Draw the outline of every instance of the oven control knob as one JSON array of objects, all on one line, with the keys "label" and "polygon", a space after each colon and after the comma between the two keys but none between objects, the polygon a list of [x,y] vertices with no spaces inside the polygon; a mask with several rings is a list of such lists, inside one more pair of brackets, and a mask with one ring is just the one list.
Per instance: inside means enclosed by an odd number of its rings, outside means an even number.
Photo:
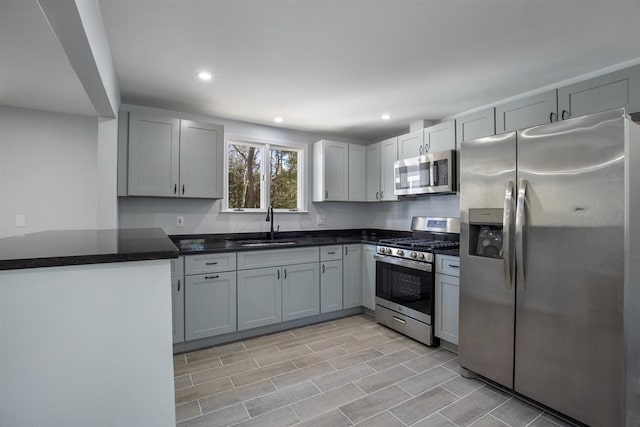
[{"label": "oven control knob", "polygon": [[378,250],[379,253],[383,253],[385,252],[384,249],[385,248],[379,247]]},{"label": "oven control knob", "polygon": [[390,248],[386,248],[385,253],[390,255],[391,253],[392,255],[392,250]]},{"label": "oven control knob", "polygon": [[400,256],[404,256],[404,251],[399,249],[396,252],[397,255]]},{"label": "oven control knob", "polygon": [[419,259],[424,260],[425,258],[425,257],[424,253],[419,253],[418,255]]},{"label": "oven control knob", "polygon": [[415,252],[411,252],[410,256],[413,258],[417,258],[418,254]]}]

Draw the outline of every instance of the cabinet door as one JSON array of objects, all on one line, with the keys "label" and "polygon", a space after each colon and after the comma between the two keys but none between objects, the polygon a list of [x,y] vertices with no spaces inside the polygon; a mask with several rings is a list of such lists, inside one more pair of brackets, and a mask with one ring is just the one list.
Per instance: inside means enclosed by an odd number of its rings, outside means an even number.
[{"label": "cabinet door", "polygon": [[362,266],[362,305],[371,310],[375,310],[375,296],[376,274],[376,262],[374,258],[376,254],[376,245],[363,245],[362,258],[363,259]]},{"label": "cabinet door", "polygon": [[425,143],[425,152],[432,153],[449,150],[456,150],[455,129],[455,121],[451,120],[451,121],[444,122],[424,129],[425,137],[424,135]]},{"label": "cabinet door", "polygon": [[196,198],[223,198],[223,172],[224,138],[223,126],[186,120],[181,120],[180,127],[180,196]]},{"label": "cabinet door", "polygon": [[237,272],[238,278],[238,330],[244,330],[281,322],[282,316],[282,272],[280,267],[267,268],[251,270],[240,270]]},{"label": "cabinet door", "polygon": [[398,138],[394,137],[381,142],[381,187],[380,200],[385,201],[394,201],[399,199],[394,193],[395,184],[394,169],[394,163],[398,158]]},{"label": "cabinet door", "polygon": [[376,143],[366,147],[366,192],[365,197],[366,201],[378,201],[379,199],[381,176],[381,143]]},{"label": "cabinet door", "polygon": [[131,113],[129,118],[128,195],[153,196],[178,197],[179,166],[179,120],[175,118],[136,113]]},{"label": "cabinet door", "polygon": [[337,261],[331,261],[321,262],[320,287],[321,287],[320,298],[321,313],[325,313],[342,309],[343,285],[343,275],[342,260]]},{"label": "cabinet door", "polygon": [[495,122],[495,108],[488,108],[488,109],[469,114],[456,119],[456,139],[457,147],[460,147],[462,142],[487,136],[495,135],[496,131]]},{"label": "cabinet door", "polygon": [[365,190],[366,186],[365,182],[366,156],[366,147],[352,144],[348,144],[348,201],[365,201]]},{"label": "cabinet door", "polygon": [[358,307],[362,305],[362,252],[360,243],[359,244],[344,245],[343,260],[343,309]]},{"label": "cabinet door", "polygon": [[282,268],[283,273],[282,288],[282,320],[286,321],[319,314],[320,312],[320,295],[319,266],[318,262],[288,266]]},{"label": "cabinet door", "polygon": [[526,128],[557,121],[557,94],[556,89],[505,104],[496,107],[496,133],[499,134],[504,132]]},{"label": "cabinet door", "polygon": [[623,107],[630,113],[640,111],[640,65],[577,83],[558,89],[558,111],[561,119],[580,116]]},{"label": "cabinet door", "polygon": [[415,157],[425,154],[424,151],[424,129],[419,130],[397,137],[397,160]]},{"label": "cabinet door", "polygon": [[173,259],[170,260],[171,270],[171,277],[178,277],[184,275],[184,265],[185,263],[184,258],[186,257],[181,256],[179,258]]},{"label": "cabinet door", "polygon": [[184,313],[185,306],[184,295],[185,294],[184,287],[184,277],[174,277],[171,279],[172,287],[172,308],[173,330],[173,343],[179,343],[184,341],[185,329],[184,320],[185,322]]},{"label": "cabinet door", "polygon": [[458,344],[458,329],[459,307],[459,278],[440,274],[436,274],[435,285],[435,335],[453,344]]},{"label": "cabinet door", "polygon": [[324,141],[324,166],[324,200],[333,201],[348,201],[348,144],[339,142],[328,141]]},{"label": "cabinet door", "polygon": [[219,335],[236,331],[236,276],[235,272],[204,275],[186,276],[185,307],[185,337],[187,341]]}]

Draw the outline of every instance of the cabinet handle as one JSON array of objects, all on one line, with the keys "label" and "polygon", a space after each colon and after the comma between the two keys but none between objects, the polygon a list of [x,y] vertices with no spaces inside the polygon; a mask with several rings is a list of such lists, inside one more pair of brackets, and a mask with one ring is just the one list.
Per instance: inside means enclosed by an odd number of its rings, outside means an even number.
[{"label": "cabinet handle", "polygon": [[381,191],[380,192],[380,200],[384,199],[383,198],[383,193],[385,192]]},{"label": "cabinet handle", "polygon": [[177,184],[178,183],[174,184],[174,194],[177,194]]},{"label": "cabinet handle", "polygon": [[328,192],[329,191],[325,190],[325,199],[328,199]]},{"label": "cabinet handle", "polygon": [[376,200],[379,200],[379,192],[376,192]]},{"label": "cabinet handle", "polygon": [[348,255],[348,248],[349,247],[345,246],[345,256]]},{"label": "cabinet handle", "polygon": [[181,282],[182,281],[178,280],[177,285],[177,291],[180,292]]},{"label": "cabinet handle", "polygon": [[425,144],[424,151],[423,149],[425,156],[430,150],[430,142],[427,144]]},{"label": "cabinet handle", "polygon": [[393,316],[393,319],[398,322],[402,324],[406,324],[406,321],[395,316]]},{"label": "cabinet handle", "polygon": [[549,121],[552,122],[557,121],[554,118],[556,117],[556,113],[552,112],[551,112],[549,116]]},{"label": "cabinet handle", "polygon": [[330,255],[334,255],[337,253],[334,251],[329,251],[328,254]]},{"label": "cabinet handle", "polygon": [[423,148],[421,145],[419,148],[419,154],[422,155],[423,153]]},{"label": "cabinet handle", "polygon": [[278,268],[277,273],[277,278],[279,281],[280,277],[280,271]]},{"label": "cabinet handle", "polygon": [[459,265],[455,265],[449,264],[447,265],[451,268],[455,268],[458,269],[460,268]]},{"label": "cabinet handle", "polygon": [[210,280],[219,278],[219,275],[216,275],[212,276],[205,276],[205,280]]},{"label": "cabinet handle", "polygon": [[561,114],[562,121],[563,120],[565,120],[569,118],[569,112],[567,110],[563,110]]},{"label": "cabinet handle", "polygon": [[216,265],[219,263],[217,262],[206,262],[205,265]]},{"label": "cabinet handle", "polygon": [[325,272],[325,264],[323,264],[322,267],[322,274],[326,273]]},{"label": "cabinet handle", "polygon": [[288,270],[284,269],[284,279],[288,278],[287,277],[287,271]]},{"label": "cabinet handle", "polygon": [[185,186],[183,183],[182,188],[182,195],[186,194],[185,193]]}]

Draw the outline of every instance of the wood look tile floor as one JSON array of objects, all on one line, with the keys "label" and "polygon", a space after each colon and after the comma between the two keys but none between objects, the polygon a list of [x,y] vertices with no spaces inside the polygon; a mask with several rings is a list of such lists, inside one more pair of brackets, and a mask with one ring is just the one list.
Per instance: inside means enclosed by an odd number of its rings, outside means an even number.
[{"label": "wood look tile floor", "polygon": [[481,382],[461,377],[456,355],[445,350],[429,348],[380,325],[369,315],[363,314],[175,356],[174,361],[177,426],[184,426],[351,426],[410,426],[429,427],[467,426],[554,427],[569,425],[560,420]]}]

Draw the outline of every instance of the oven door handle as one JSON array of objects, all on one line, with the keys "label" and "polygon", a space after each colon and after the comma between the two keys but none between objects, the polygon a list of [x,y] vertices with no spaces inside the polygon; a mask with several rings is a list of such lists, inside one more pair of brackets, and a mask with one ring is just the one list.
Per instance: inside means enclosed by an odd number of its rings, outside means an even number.
[{"label": "oven door handle", "polygon": [[427,262],[419,262],[407,260],[401,258],[389,257],[375,254],[374,257],[375,260],[381,262],[400,266],[405,267],[412,269],[430,272],[432,271],[432,264]]}]

